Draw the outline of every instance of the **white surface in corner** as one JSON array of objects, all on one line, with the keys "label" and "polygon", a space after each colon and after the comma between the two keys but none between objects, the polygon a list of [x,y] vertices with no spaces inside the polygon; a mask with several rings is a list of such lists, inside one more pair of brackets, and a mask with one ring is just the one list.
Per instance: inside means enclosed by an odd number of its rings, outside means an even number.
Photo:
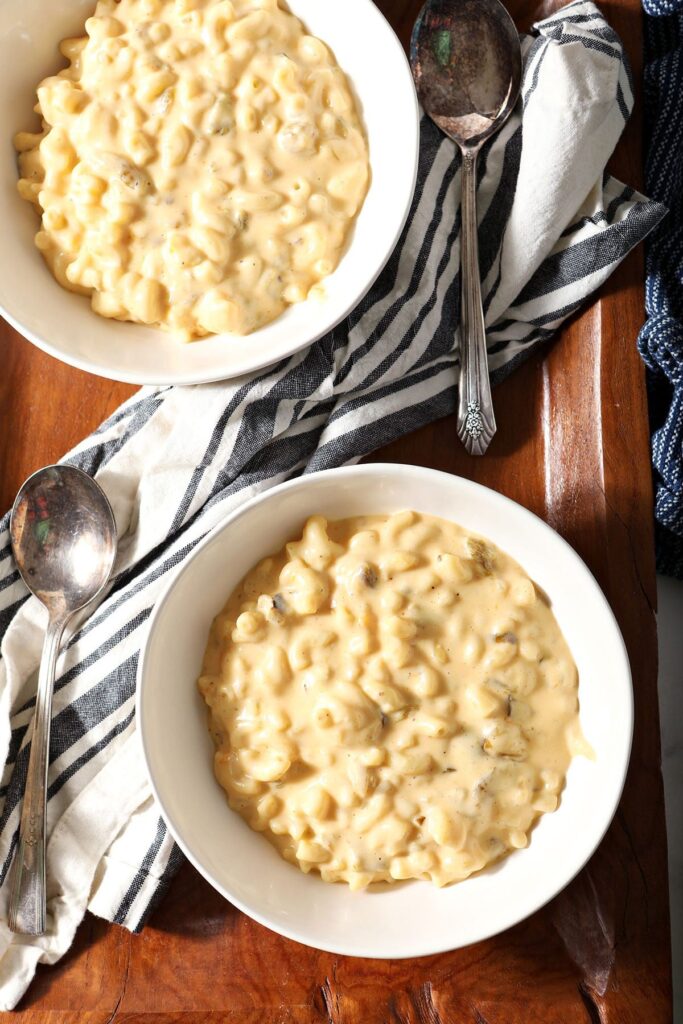
[{"label": "white surface in corner", "polygon": [[683,779],[683,582],[659,575],[657,582],[659,647],[659,695],[662,739],[662,764],[664,780],[669,858],[669,880],[671,913],[674,1002],[674,1022],[683,1024],[683,801],[681,797],[681,783]]}]

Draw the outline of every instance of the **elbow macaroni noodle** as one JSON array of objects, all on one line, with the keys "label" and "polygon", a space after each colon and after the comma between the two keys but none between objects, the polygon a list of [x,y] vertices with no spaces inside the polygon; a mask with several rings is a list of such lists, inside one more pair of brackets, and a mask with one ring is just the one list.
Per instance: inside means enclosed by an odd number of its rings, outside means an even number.
[{"label": "elbow macaroni noodle", "polygon": [[264,832],[286,859],[328,881],[344,880],[355,890],[376,882],[420,877],[442,885],[462,879],[528,842],[530,828],[541,814],[555,810],[572,753],[579,752],[577,673],[571,655],[547,602],[517,563],[498,549],[448,521],[404,511],[390,516],[363,516],[331,523],[320,517],[308,519],[301,538],[263,561],[245,577],[213,624],[199,686],[210,712],[210,727],[216,747],[215,773],[233,808],[255,829]]},{"label": "elbow macaroni noodle", "polygon": [[247,333],[273,320],[288,306],[322,290],[318,284],[338,265],[352,223],[364,202],[369,176],[367,145],[348,81],[324,43],[306,33],[300,21],[274,0],[99,0],[94,15],[85,22],[86,37],[64,40],[60,47],[70,66],[39,84],[37,108],[43,123],[39,133],[21,132],[14,139],[19,155],[19,194],[36,205],[43,224],[34,239],[60,285],[90,296],[93,309],[103,316],[162,326],[185,340],[222,332]]}]

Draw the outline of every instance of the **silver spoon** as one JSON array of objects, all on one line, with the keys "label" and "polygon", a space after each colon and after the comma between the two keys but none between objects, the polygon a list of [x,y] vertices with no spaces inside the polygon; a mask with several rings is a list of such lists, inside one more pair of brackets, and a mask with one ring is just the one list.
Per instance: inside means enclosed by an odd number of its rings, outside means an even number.
[{"label": "silver spoon", "polygon": [[428,0],[417,19],[411,40],[411,65],[420,101],[426,113],[460,148],[462,156],[461,185],[461,293],[459,401],[457,419],[458,436],[471,454],[484,454],[496,430],[488,369],[478,256],[476,198],[476,171],[477,157],[482,144],[503,125],[515,106],[520,91],[522,63],[519,37],[512,19],[499,0]]},{"label": "silver spoon", "polygon": [[21,576],[29,589],[47,609],[49,617],[39,674],[33,731],[18,842],[10,880],[9,925],[13,932],[37,935],[45,932],[46,904],[45,854],[47,778],[52,698],[56,664],[64,628],[72,616],[90,602],[104,587],[111,573],[117,549],[117,535],[113,513],[104,492],[94,480],[82,471],[68,466],[51,466],[37,471],[23,484],[14,503],[10,524],[12,549]]}]

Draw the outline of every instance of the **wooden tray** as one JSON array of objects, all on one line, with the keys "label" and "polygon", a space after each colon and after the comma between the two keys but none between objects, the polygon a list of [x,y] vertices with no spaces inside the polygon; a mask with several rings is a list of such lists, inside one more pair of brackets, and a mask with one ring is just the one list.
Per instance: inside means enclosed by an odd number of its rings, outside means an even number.
[{"label": "wooden tray", "polygon": [[[164,1022],[250,1024],[570,1024],[665,1024],[672,1019],[666,847],[656,683],[657,663],[651,485],[644,379],[634,340],[643,318],[643,255],[637,251],[622,266],[589,309],[571,322],[543,355],[533,359],[495,392],[499,434],[484,460],[470,459],[460,448],[452,419],[443,420],[383,450],[376,458],[432,466],[478,480],[528,506],[564,535],[591,567],[612,604],[628,644],[636,695],[636,729],[631,767],[618,814],[594,858],[567,890],[532,918],[496,938],[454,953],[416,960],[383,962],[332,956],[281,938],[233,909],[186,864],[145,931],[137,936],[88,916],[78,932],[73,948],[58,966],[42,969],[17,1013],[0,1015],[19,1024]],[[42,354],[2,324],[3,373],[0,382],[0,500],[8,508],[20,483],[33,469],[59,458],[133,390],[71,369]],[[638,81],[641,69],[641,15],[638,0],[618,0],[601,6],[626,43]],[[610,165],[615,174],[637,186],[641,178],[641,122],[636,114]],[[420,0],[382,0],[380,5],[406,43]],[[513,0],[512,10],[520,29],[549,14],[556,5]]]}]

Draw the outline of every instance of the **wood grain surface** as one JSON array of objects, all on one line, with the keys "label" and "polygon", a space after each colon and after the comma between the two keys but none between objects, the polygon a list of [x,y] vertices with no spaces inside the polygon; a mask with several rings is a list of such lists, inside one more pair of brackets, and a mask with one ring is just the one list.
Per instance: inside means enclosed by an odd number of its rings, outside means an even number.
[{"label": "wood grain surface", "polygon": [[[615,820],[591,862],[561,895],[531,918],[498,937],[460,951],[418,960],[379,962],[327,955],[281,938],[238,912],[186,865],[143,933],[134,936],[88,915],[71,950],[58,966],[41,969],[18,1011],[0,1018],[30,1024],[134,1022],[257,1024],[664,1024],[672,1020],[666,848],[656,682],[657,663],[651,485],[644,380],[634,341],[643,316],[642,254],[637,252],[627,259],[589,309],[566,326],[555,342],[495,391],[499,432],[485,459],[468,458],[457,442],[454,421],[448,418],[401,440],[375,458],[432,466],[485,483],[531,508],[565,536],[593,570],[617,615],[631,657],[636,699],[634,749],[624,794]],[[133,389],[70,369],[38,351],[2,323],[3,374],[0,383],[0,503],[7,508],[22,480],[35,468],[55,460],[99,423]],[[601,6],[626,43],[638,82],[640,78],[641,19],[638,0],[611,0]],[[636,113],[613,158],[611,169],[630,184],[640,184],[641,125]],[[379,4],[406,43],[419,3],[415,0],[384,0]],[[514,0],[511,10],[522,30],[558,6]]]}]

